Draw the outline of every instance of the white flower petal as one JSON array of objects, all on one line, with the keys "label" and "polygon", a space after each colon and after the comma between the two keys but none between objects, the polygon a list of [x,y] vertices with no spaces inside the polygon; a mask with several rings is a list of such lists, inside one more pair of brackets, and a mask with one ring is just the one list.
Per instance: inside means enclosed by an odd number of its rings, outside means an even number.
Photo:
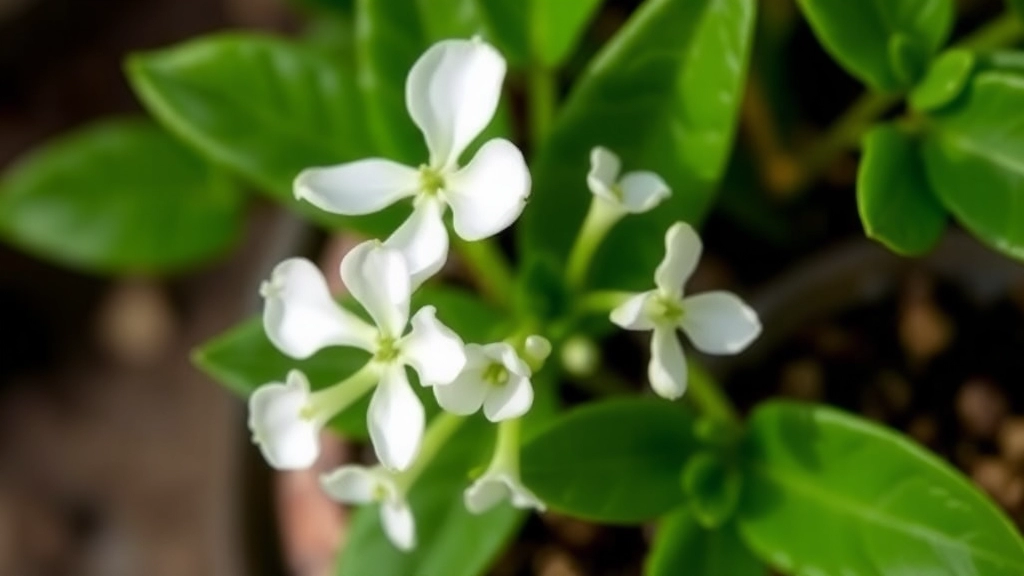
[{"label": "white flower petal", "polygon": [[448,256],[449,244],[448,234],[443,219],[444,204],[437,199],[425,198],[417,202],[409,218],[384,242],[385,246],[401,251],[411,276],[411,288],[413,292],[424,281],[438,272],[444,265]]},{"label": "white flower petal", "polygon": [[611,191],[616,184],[621,167],[621,162],[617,155],[606,148],[599,146],[592,149],[590,155],[590,169],[587,175],[587,184],[592,193],[612,203],[619,204],[621,200]]},{"label": "white flower petal", "polygon": [[403,500],[394,502],[387,501],[380,503],[380,517],[382,526],[387,536],[394,546],[400,550],[408,552],[416,547],[416,539],[415,520],[409,505]]},{"label": "white flower petal", "polygon": [[644,171],[626,173],[619,184],[622,194],[622,205],[630,213],[643,213],[651,209],[670,196],[671,192],[669,188],[662,178],[654,172]]},{"label": "white flower petal", "polygon": [[338,502],[353,504],[365,504],[376,501],[382,491],[389,493],[393,491],[393,486],[388,486],[380,470],[356,465],[346,465],[321,476],[320,482],[324,491],[329,497]]},{"label": "white flower petal", "polygon": [[293,258],[282,262],[275,267],[270,278],[261,288],[265,301],[263,316],[263,325],[269,340],[282,352],[294,358],[301,359],[307,358],[322,348],[333,345],[355,346],[366,349],[373,345],[375,330],[357,317],[340,307],[332,298],[326,281],[317,267],[307,259]]},{"label": "white flower petal", "polygon": [[527,412],[532,405],[534,395],[530,378],[510,373],[508,380],[503,386],[492,386],[484,401],[484,414],[492,423],[521,416]]},{"label": "white flower petal", "polygon": [[465,240],[474,241],[495,235],[511,225],[520,215],[530,192],[531,182],[530,174],[522,154],[515,145],[505,139],[493,139],[484,144],[467,166],[447,178],[445,196],[453,212],[453,223],[456,233]]},{"label": "white flower petal", "polygon": [[724,291],[713,291],[686,298],[683,303],[684,314],[679,324],[698,350],[711,354],[735,354],[746,348],[760,333],[761,326],[757,313],[735,295]]},{"label": "white flower petal", "polygon": [[489,391],[489,384],[484,381],[482,368],[466,368],[455,380],[448,384],[433,387],[435,397],[440,407],[447,412],[459,415],[469,415],[478,411],[483,404],[484,399]]},{"label": "white flower petal", "polygon": [[513,475],[503,471],[487,472],[464,491],[464,502],[467,509],[473,514],[481,514],[492,508],[503,500],[508,499],[514,507],[522,509],[534,509],[542,511],[546,508],[543,503]]},{"label": "white flower petal", "polygon": [[380,382],[371,400],[368,413],[368,426],[372,443],[378,458],[385,467],[394,470],[403,470],[409,467],[417,454],[424,431],[425,421],[424,408],[408,382],[404,366],[397,363],[391,363],[383,371]]},{"label": "white flower petal", "polygon": [[372,240],[356,245],[343,259],[341,265],[341,277],[347,289],[372,317],[383,335],[392,338],[398,338],[404,332],[408,319],[411,290],[410,277],[404,258],[399,251],[383,246],[380,242]]},{"label": "white flower petal", "polygon": [[662,261],[657,268],[655,274],[655,283],[664,293],[678,296],[682,294],[682,287],[693,272],[700,258],[702,250],[702,243],[699,237],[690,225],[684,222],[677,222],[669,228],[666,234],[666,253]]},{"label": "white flower petal", "polygon": [[419,375],[421,385],[428,386],[449,384],[459,375],[466,363],[466,355],[463,342],[456,333],[436,319],[436,308],[432,306],[423,306],[411,320],[412,330],[401,342],[400,347],[402,360],[410,365]]},{"label": "white flower petal", "polygon": [[664,326],[659,326],[654,328],[651,344],[651,357],[648,368],[648,375],[651,386],[658,395],[671,400],[679,398],[685,391],[687,383],[687,367],[685,357],[674,327]]},{"label": "white flower petal", "polygon": [[328,212],[347,215],[359,215],[377,212],[403,198],[414,195],[420,188],[419,170],[392,161],[380,158],[371,158],[330,167],[312,168],[302,171],[296,178],[293,185],[296,198],[303,199]]},{"label": "white flower petal", "polygon": [[411,117],[424,135],[431,156],[430,163],[432,168],[441,169],[453,166],[462,152],[488,124],[494,116],[500,96],[506,69],[505,61],[495,48],[479,40],[444,40],[434,44],[413,65],[406,82],[406,103]]},{"label": "white flower petal", "polygon": [[648,301],[657,295],[653,292],[649,292],[637,293],[611,311],[610,320],[615,324],[627,330],[649,330],[653,329],[655,325],[647,313],[648,309]]},{"label": "white flower petal", "polygon": [[311,467],[318,457],[320,450],[319,437],[320,427],[312,418],[304,418],[303,414],[310,402],[309,383],[300,371],[292,370],[287,377],[287,383],[270,383],[257,388],[249,399],[249,426],[255,440],[268,464],[277,470],[298,470]]}]

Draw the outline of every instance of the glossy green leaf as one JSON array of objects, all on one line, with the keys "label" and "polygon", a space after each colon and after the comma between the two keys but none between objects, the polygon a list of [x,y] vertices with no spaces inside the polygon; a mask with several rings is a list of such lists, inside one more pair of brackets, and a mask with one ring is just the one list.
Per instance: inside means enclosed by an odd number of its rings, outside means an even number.
[{"label": "glossy green leaf", "polygon": [[904,437],[884,427],[831,408],[787,402],[771,402],[758,407],[749,423],[743,500],[738,518],[742,537],[759,556],[784,573],[799,576],[833,574],[851,576],[904,575],[1008,576],[1024,574],[1024,543],[1008,519],[977,488],[946,463]]},{"label": "glossy green leaf", "polygon": [[[265,336],[260,318],[252,318],[207,342],[193,353],[193,361],[208,374],[240,396],[247,397],[260,385],[274,381],[282,381],[289,370],[298,368],[306,374],[314,390],[329,386],[356,372],[368,359],[367,353],[353,348],[333,347],[325,349],[307,360],[296,360],[278,351]],[[413,310],[426,303],[437,307],[439,319],[469,342],[484,342],[496,337],[494,330],[501,327],[501,316],[472,295],[460,291],[426,286],[415,295]],[[369,400],[368,395],[331,421],[331,427],[351,437],[366,438],[365,415]],[[428,406],[433,406],[433,400],[428,400]],[[417,392],[424,392],[418,385]]]},{"label": "glossy green leaf", "polygon": [[928,49],[912,38],[902,33],[897,33],[890,37],[888,49],[889,53],[889,61],[894,75],[901,85],[908,86],[914,85],[924,74],[929,62],[930,54]]},{"label": "glossy green leaf", "polygon": [[668,515],[659,523],[645,567],[644,576],[766,576],[768,572],[766,567],[756,558],[737,535],[735,526],[728,525],[716,530],[707,530],[700,525],[689,509],[684,507]]},{"label": "glossy green leaf", "polygon": [[[925,58],[939,50],[945,43],[951,31],[955,13],[954,0],[895,0],[873,1],[821,0],[797,0],[817,37],[827,51],[850,73],[876,90],[888,91],[908,86],[914,80],[895,67],[902,60],[894,60],[891,52],[893,41],[920,51]],[[900,35],[905,39],[900,41],[893,39]],[[896,48],[897,53],[903,52],[903,48]]]},{"label": "glossy green leaf", "polygon": [[81,269],[110,273],[160,273],[193,265],[220,254],[237,239],[244,221],[242,194],[231,181],[154,124],[145,121],[113,120],[86,127],[61,137],[28,154],[9,169],[0,182],[0,233],[7,241],[44,258]]},{"label": "glossy green leaf", "polygon": [[663,255],[663,236],[670,224],[676,220],[698,221],[707,209],[730,152],[751,42],[756,4],[755,0],[652,0],[643,4],[619,33],[590,64],[566,102],[546,144],[533,164],[534,190],[521,225],[521,245],[525,254],[549,252],[563,263],[592,198],[585,182],[592,147],[603,145],[622,156],[624,170],[652,170],[660,174],[674,191],[672,197],[653,211],[624,219],[611,233],[595,257],[593,284],[641,288],[649,285],[654,268]]},{"label": "glossy green leaf", "polygon": [[1018,259],[1024,259],[1024,123],[1020,112],[1024,109],[1024,75],[996,70],[987,70],[977,73],[962,96],[953,104],[935,112],[928,123],[928,130],[923,143],[924,160],[929,182],[944,206],[968,229],[992,247]]},{"label": "glossy green leaf", "polygon": [[926,252],[938,242],[946,228],[946,211],[932,193],[925,173],[916,142],[893,125],[878,125],[867,134],[864,141],[864,154],[859,167],[857,186],[857,199],[859,212],[866,235],[881,242],[895,252],[906,255],[918,255]]},{"label": "glossy green leaf", "polygon": [[912,108],[919,111],[935,110],[951,102],[962,92],[970,78],[975,64],[975,56],[973,52],[961,49],[952,49],[943,53],[934,60],[923,80],[912,91],[909,96],[909,102]]},{"label": "glossy green leaf", "polygon": [[343,60],[325,56],[318,51],[285,40],[253,34],[229,33],[203,37],[163,50],[133,55],[127,65],[132,86],[149,111],[167,128],[215,162],[232,169],[278,201],[330,226],[348,225],[375,235],[390,232],[409,208],[401,208],[370,216],[351,218],[335,217],[293,197],[292,179],[304,168],[338,163],[370,155],[374,149],[365,126],[353,75]]},{"label": "glossy green leaf", "polygon": [[551,509],[589,519],[612,523],[633,523],[646,521],[665,513],[683,502],[680,474],[687,458],[695,448],[692,432],[692,417],[678,406],[661,400],[639,398],[592,404],[568,413],[524,446],[522,457],[522,478]]},{"label": "glossy green leaf", "polygon": [[701,525],[709,529],[722,526],[734,513],[739,501],[742,484],[740,472],[724,456],[706,450],[695,455],[686,463],[682,475],[682,485],[693,515]]},{"label": "glossy green leaf", "polygon": [[571,54],[588,24],[601,6],[603,0],[575,0],[561,1],[539,0],[478,0],[488,29],[508,58],[518,64],[531,64],[551,68],[563,63]]},{"label": "glossy green leaf", "polygon": [[340,554],[337,572],[338,576],[478,576],[484,573],[520,526],[526,514],[504,503],[480,516],[469,513],[463,503],[463,491],[470,484],[470,471],[486,464],[494,439],[494,427],[477,417],[466,423],[443,448],[410,490],[409,499],[417,524],[417,548],[410,553],[403,553],[394,548],[384,535],[377,506],[367,506],[359,509],[350,528],[346,546]]}]

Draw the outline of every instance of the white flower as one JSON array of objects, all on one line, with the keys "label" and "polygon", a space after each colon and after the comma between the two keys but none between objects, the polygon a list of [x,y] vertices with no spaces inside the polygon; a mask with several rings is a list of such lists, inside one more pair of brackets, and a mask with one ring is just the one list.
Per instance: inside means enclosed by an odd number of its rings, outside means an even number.
[{"label": "white flower", "polygon": [[698,350],[711,354],[734,354],[740,352],[758,336],[761,326],[756,313],[734,294],[723,291],[714,291],[684,298],[683,285],[696,267],[702,250],[700,238],[688,224],[678,221],[666,233],[666,255],[655,271],[656,289],[634,295],[610,313],[612,322],[628,330],[653,330],[648,376],[653,389],[660,395],[669,399],[676,399],[684,393],[687,381],[686,362],[681,345],[676,336],[676,329],[682,329]]},{"label": "white flower", "polygon": [[333,499],[341,503],[356,504],[378,503],[380,507],[380,520],[386,535],[397,548],[404,551],[411,551],[416,544],[415,520],[404,494],[392,473],[381,467],[368,468],[350,464],[337,469],[321,477],[321,484],[325,492]]},{"label": "white flower", "polygon": [[[437,320],[434,306],[423,307],[409,321],[410,277],[402,254],[373,240],[354,247],[341,263],[341,277],[349,292],[374,320],[372,325],[342,309],[331,299],[324,277],[312,263],[303,259],[290,259],[279,264],[261,290],[265,299],[264,326],[269,339],[284,353],[296,358],[304,358],[327,346],[340,345],[361,348],[372,355],[368,368],[379,382],[370,403],[368,418],[370,436],[380,461],[391,469],[406,469],[416,455],[423,433],[425,421],[423,407],[409,384],[404,366],[410,366],[418,373],[421,384],[427,386],[447,384],[456,378],[466,363],[462,340]],[[327,418],[346,406],[337,398],[328,403],[335,409]],[[350,404],[352,394],[339,390],[334,393]],[[404,334],[409,323],[412,329]]]},{"label": "white flower", "polygon": [[590,154],[591,167],[587,177],[588,187],[595,196],[618,208],[622,211],[635,214],[646,212],[671,195],[671,191],[662,178],[653,172],[647,171],[635,171],[626,173],[620,177],[621,163],[617,155],[603,147],[594,147]]},{"label": "white flower", "polygon": [[522,509],[534,509],[542,512],[546,507],[541,500],[522,484],[517,471],[502,469],[492,466],[464,492],[464,502],[467,509],[474,514],[482,514],[505,499],[509,499],[514,507]]},{"label": "white flower", "polygon": [[482,405],[486,418],[493,422],[519,417],[527,412],[532,404],[534,394],[530,380],[531,368],[517,354],[512,345],[502,342],[484,345],[470,344],[465,347],[466,365],[457,378],[448,385],[434,387],[435,398],[443,409],[454,414],[469,415],[479,410]]},{"label": "white flower", "polygon": [[259,387],[249,399],[249,427],[256,442],[268,463],[276,469],[288,470],[309,468],[316,460],[320,453],[319,434],[322,424],[308,417],[306,410],[310,403],[310,388],[305,375],[296,369],[288,373],[286,383],[272,383]]},{"label": "white flower", "polygon": [[383,158],[371,158],[324,168],[310,168],[299,174],[294,183],[294,194],[327,211],[347,215],[367,214],[378,211],[405,197],[414,197],[414,212],[384,243],[401,251],[406,258],[415,286],[442,268],[447,256],[449,239],[442,218],[446,206],[452,207],[454,228],[459,237],[471,241],[489,237],[507,228],[521,213],[530,190],[530,177],[524,158],[514,144],[501,138],[487,141],[465,167],[459,167],[458,158],[494,117],[506,69],[505,60],[491,45],[475,40],[444,40],[431,46],[413,65],[406,82],[406,105],[413,120],[424,135],[429,153],[429,162],[415,169]]}]

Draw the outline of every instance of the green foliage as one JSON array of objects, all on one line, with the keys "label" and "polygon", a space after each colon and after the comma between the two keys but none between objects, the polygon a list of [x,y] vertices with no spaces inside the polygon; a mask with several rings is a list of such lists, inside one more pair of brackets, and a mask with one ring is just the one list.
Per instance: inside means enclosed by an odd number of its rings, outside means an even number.
[{"label": "green foliage", "polygon": [[232,182],[150,122],[123,119],[103,122],[69,133],[30,153],[11,168],[0,183],[0,233],[5,239],[30,252],[87,271],[110,273],[163,273],[208,260],[231,246],[242,230],[244,197]]},{"label": "green foliage", "polygon": [[874,89],[881,91],[890,91],[908,87],[913,84],[929,57],[944,45],[951,30],[955,13],[955,6],[952,0],[897,0],[873,1],[798,0],[799,5],[819,40],[828,52],[850,73]]},{"label": "green foliage", "polygon": [[943,53],[934,60],[925,77],[910,93],[909,100],[911,107],[918,111],[926,111],[938,109],[953,101],[965,88],[971,76],[975,63],[975,55],[971,51],[959,49],[952,49]]},{"label": "green foliage", "polygon": [[361,112],[362,106],[350,66],[287,40],[253,34],[229,33],[208,36],[166,49],[130,56],[127,67],[132,86],[150,112],[166,127],[211,160],[228,167],[283,204],[329,226],[348,225],[373,235],[392,231],[408,208],[400,208],[369,216],[354,218],[335,217],[293,198],[292,179],[304,168],[339,163],[370,155],[374,150]]},{"label": "green foliage", "polygon": [[585,182],[591,148],[602,144],[621,156],[626,170],[647,169],[659,173],[674,191],[672,197],[652,212],[627,219],[615,228],[596,255],[592,276],[598,285],[640,288],[650,283],[651,273],[662,255],[664,230],[675,220],[699,221],[707,208],[730,151],[751,42],[756,2],[752,0],[651,0],[643,4],[622,30],[604,47],[577,82],[531,169],[535,183],[530,208],[524,215],[519,232],[524,254],[548,252],[564,262],[591,198]]},{"label": "green foliage", "polygon": [[946,211],[931,192],[916,143],[898,128],[891,125],[878,125],[867,134],[864,143],[864,154],[859,167],[857,186],[858,207],[865,232],[868,236],[881,242],[895,252],[906,255],[917,255],[927,252],[940,238],[946,227]]},{"label": "green foliage", "polygon": [[417,525],[417,548],[409,553],[400,552],[384,537],[377,506],[363,506],[355,515],[345,547],[339,557],[338,576],[386,575],[391,576],[474,576],[484,573],[517,530],[526,515],[505,503],[481,515],[471,514],[463,505],[463,490],[470,484],[470,471],[485,464],[494,440],[494,427],[478,418],[466,422],[431,463],[413,486],[408,497]]},{"label": "green foliage", "polygon": [[1024,544],[1010,523],[981,492],[943,461],[889,429],[830,408],[775,401],[759,406],[750,420],[745,466],[744,495],[738,519],[742,536],[752,549],[777,569],[793,576],[840,574],[851,576],[875,576],[879,574],[941,574],[1005,576],[1024,574]]},{"label": "green foliage", "polygon": [[1024,104],[1024,76],[1016,71],[985,69],[975,75],[962,95],[953,103],[932,113],[928,121],[923,146],[924,163],[931,186],[946,208],[968,229],[992,247],[1018,259],[1024,258],[1024,126],[1020,119]]},{"label": "green foliage", "polygon": [[485,24],[495,41],[512,63],[523,65],[538,65],[544,68],[553,68],[564,62],[572,53],[587,25],[601,7],[602,0],[573,0],[561,1],[539,0],[478,0]]},{"label": "green foliage", "polygon": [[678,406],[660,400],[636,398],[591,404],[568,413],[523,447],[522,474],[524,482],[552,509],[584,518],[613,523],[636,523],[652,519],[680,505],[683,501],[680,475],[685,461],[695,448],[696,443],[692,435],[692,417]]},{"label": "green foliage", "polygon": [[[234,327],[225,333],[207,342],[194,353],[193,360],[201,369],[240,396],[247,397],[259,386],[274,381],[283,381],[289,370],[298,369],[305,373],[312,389],[317,390],[335,384],[354,373],[368,361],[369,355],[361,350],[345,347],[326,348],[307,360],[296,360],[278,351],[266,337],[260,318],[253,318]],[[488,341],[495,328],[500,326],[501,316],[471,295],[457,290],[428,287],[421,288],[414,299],[414,310],[419,304],[428,303],[437,307],[439,319],[469,341]],[[330,424],[331,428],[353,438],[365,439],[368,435],[365,422],[365,416],[370,396],[368,395],[335,417]],[[416,391],[425,397],[431,395],[421,387],[415,386]],[[428,398],[427,407],[435,406],[433,400]]]},{"label": "green foliage", "polygon": [[729,525],[713,530],[704,529],[688,508],[681,508],[665,517],[659,524],[645,568],[644,576],[766,576],[768,572],[764,565],[755,557],[737,535],[735,526]]},{"label": "green foliage", "polygon": [[685,465],[682,475],[682,486],[694,518],[703,526],[710,529],[721,527],[734,513],[739,501],[742,484],[740,472],[730,461],[721,454],[710,451],[703,451],[693,456]]}]

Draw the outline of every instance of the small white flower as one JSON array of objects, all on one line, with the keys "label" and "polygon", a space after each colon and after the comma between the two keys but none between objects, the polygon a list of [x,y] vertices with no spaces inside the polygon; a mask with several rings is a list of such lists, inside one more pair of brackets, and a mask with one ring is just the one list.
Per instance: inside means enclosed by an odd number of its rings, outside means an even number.
[{"label": "small white flower", "polygon": [[465,347],[466,365],[457,378],[449,384],[435,387],[434,392],[439,405],[446,411],[460,415],[469,415],[483,408],[486,418],[493,422],[519,417],[527,412],[532,404],[534,395],[530,379],[532,370],[517,354],[512,345],[502,342],[484,345],[470,344]]},{"label": "small white flower", "polygon": [[[416,455],[424,430],[425,419],[423,407],[409,384],[404,366],[410,366],[418,373],[421,384],[427,386],[447,384],[456,378],[467,361],[462,341],[456,334],[437,320],[435,307],[425,306],[409,320],[410,277],[402,254],[373,240],[354,247],[341,263],[341,278],[353,297],[373,319],[373,325],[342,309],[331,299],[325,279],[314,264],[304,259],[290,259],[279,264],[261,290],[265,299],[264,326],[269,339],[284,353],[296,358],[304,358],[327,346],[338,345],[357,347],[369,352],[372,357],[368,365],[380,380],[370,403],[368,418],[370,436],[380,461],[391,469],[406,469]],[[413,328],[405,333],[408,324]]]},{"label": "small white flower", "polygon": [[258,388],[249,399],[249,427],[257,444],[268,463],[278,470],[291,470],[308,468],[315,462],[320,453],[319,436],[322,423],[308,417],[307,408],[311,402],[310,388],[305,375],[296,369],[288,373],[286,383],[270,383]]},{"label": "small white flower", "polygon": [[591,167],[587,177],[588,187],[594,195],[624,212],[636,214],[646,212],[671,195],[669,187],[659,175],[649,171],[635,171],[626,173],[620,177],[621,163],[617,155],[603,147],[594,147],[590,154]]},{"label": "small white flower", "polygon": [[444,40],[431,46],[413,65],[406,82],[406,105],[414,122],[424,135],[430,160],[416,169],[383,158],[371,158],[324,168],[310,168],[299,174],[294,183],[294,194],[327,211],[354,216],[376,212],[405,197],[414,197],[414,211],[407,221],[384,243],[401,251],[406,258],[414,287],[439,270],[446,260],[449,241],[442,218],[446,206],[451,206],[456,234],[471,241],[489,237],[507,228],[521,213],[530,190],[530,176],[524,158],[516,146],[505,139],[489,139],[463,168],[457,162],[470,143],[481,133],[495,114],[506,69],[505,59],[491,46],[476,38],[472,40]]},{"label": "small white flower", "polygon": [[701,240],[688,224],[678,221],[666,233],[666,255],[655,271],[656,289],[634,295],[611,312],[611,320],[620,327],[631,330],[653,330],[648,376],[653,389],[660,395],[669,399],[676,399],[684,393],[687,381],[686,363],[682,347],[676,336],[676,329],[682,329],[698,350],[711,354],[735,354],[747,347],[760,333],[761,327],[757,314],[734,294],[723,291],[714,291],[684,298],[683,285],[695,269],[702,250]]},{"label": "small white flower", "polygon": [[347,465],[321,476],[321,484],[325,492],[337,502],[359,505],[373,503],[379,503],[381,524],[390,541],[400,550],[411,551],[416,545],[415,518],[392,472],[380,467],[367,468],[355,465]]},{"label": "small white flower", "polygon": [[464,492],[464,502],[467,509],[474,514],[482,514],[505,499],[509,499],[514,507],[522,509],[534,509],[538,511],[545,511],[545,504],[526,487],[522,483],[519,477],[518,471],[505,469],[493,465]]}]

